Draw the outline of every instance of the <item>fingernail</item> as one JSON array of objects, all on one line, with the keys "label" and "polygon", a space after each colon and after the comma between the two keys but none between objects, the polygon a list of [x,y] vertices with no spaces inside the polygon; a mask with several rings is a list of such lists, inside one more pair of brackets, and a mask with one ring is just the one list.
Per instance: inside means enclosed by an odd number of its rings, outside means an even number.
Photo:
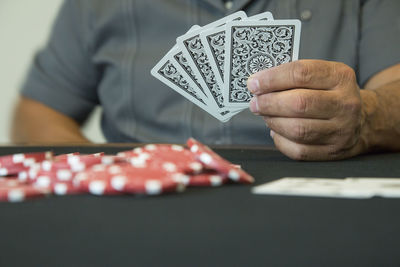
[{"label": "fingernail", "polygon": [[276,133],[272,130],[270,130],[270,134],[271,138],[273,138],[275,134]]},{"label": "fingernail", "polygon": [[259,91],[260,87],[260,84],[257,78],[251,77],[249,77],[247,85],[248,85],[248,88],[251,93],[255,94]]},{"label": "fingernail", "polygon": [[250,102],[250,111],[254,113],[258,113],[259,111],[258,103],[257,101],[257,97],[253,97]]}]

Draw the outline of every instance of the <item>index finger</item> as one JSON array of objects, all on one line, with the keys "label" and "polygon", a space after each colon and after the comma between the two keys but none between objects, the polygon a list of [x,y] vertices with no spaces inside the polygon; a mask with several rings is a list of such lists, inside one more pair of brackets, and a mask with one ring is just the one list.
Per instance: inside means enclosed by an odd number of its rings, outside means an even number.
[{"label": "index finger", "polygon": [[287,63],[268,69],[260,71],[250,76],[247,82],[247,86],[251,93],[258,95],[275,91],[279,91],[298,88],[315,89],[331,89],[341,82],[342,72],[351,68],[342,63],[319,60],[299,60],[293,62]]}]

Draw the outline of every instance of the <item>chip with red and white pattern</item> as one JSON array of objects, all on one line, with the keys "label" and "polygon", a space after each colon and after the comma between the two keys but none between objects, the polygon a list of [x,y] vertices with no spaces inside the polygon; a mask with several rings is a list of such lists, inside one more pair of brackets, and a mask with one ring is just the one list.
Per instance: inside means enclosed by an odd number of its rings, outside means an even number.
[{"label": "chip with red and white pattern", "polygon": [[21,153],[10,155],[0,156],[0,167],[6,167],[13,166],[16,164],[21,164],[27,167],[31,165],[36,162],[40,162],[44,160],[48,160],[53,158],[53,154],[50,150],[46,152],[22,153]]},{"label": "chip with red and white pattern", "polygon": [[87,171],[81,172],[74,177],[74,184],[83,191],[89,192],[96,195],[103,195],[123,193],[132,194],[140,194],[153,195],[168,192],[182,191],[184,188],[184,184],[180,178],[182,174],[175,172],[171,172],[161,169],[143,167],[136,167],[129,164],[117,164],[109,166],[97,165]]},{"label": "chip with red and white pattern", "polygon": [[49,188],[37,188],[29,184],[26,184],[19,181],[15,178],[0,178],[0,201],[13,202],[20,202],[26,200],[24,199],[29,199],[42,197],[50,193]]},{"label": "chip with red and white pattern", "polygon": [[220,186],[229,182],[229,178],[224,175],[220,175],[218,172],[212,171],[207,171],[209,172],[204,172],[199,174],[191,175],[188,180],[188,184],[186,185],[193,187],[215,187]]},{"label": "chip with red and white pattern", "polygon": [[126,151],[116,154],[122,156],[129,158],[131,164],[136,167],[141,167],[145,166],[148,168],[161,168],[167,171],[172,172],[179,172],[189,174],[195,173],[193,174],[199,173],[203,170],[203,166],[196,158],[194,154],[184,147],[180,145],[160,144],[149,144],[143,147],[136,148],[130,151]]},{"label": "chip with red and white pattern", "polygon": [[233,181],[237,182],[248,183],[254,183],[254,178],[250,175],[241,169],[236,167],[231,163],[221,157],[205,145],[194,139],[190,138],[187,142],[188,147],[189,147],[191,152],[195,154],[198,160],[202,162],[207,168],[213,169],[226,176]]}]

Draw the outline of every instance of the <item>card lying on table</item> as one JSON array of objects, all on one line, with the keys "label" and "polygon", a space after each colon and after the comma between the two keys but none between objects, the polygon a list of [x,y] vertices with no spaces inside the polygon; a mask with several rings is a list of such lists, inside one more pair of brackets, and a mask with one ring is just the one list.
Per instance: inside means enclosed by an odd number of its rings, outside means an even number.
[{"label": "card lying on table", "polygon": [[247,80],[250,75],[259,71],[298,59],[301,25],[299,20],[275,20],[270,12],[262,13],[248,18],[242,10],[202,27],[195,25],[185,34],[177,38],[177,43],[155,66],[151,71],[152,75],[171,88],[220,121],[225,122],[244,109],[248,108],[250,100],[252,96],[246,86]]},{"label": "card lying on table", "polygon": [[252,193],[257,194],[282,195],[304,196],[319,197],[350,198],[356,198],[360,199],[365,198],[370,198],[374,196],[377,196],[389,198],[400,198],[400,178],[382,178],[362,177],[341,179],[325,178],[288,177],[286,177],[278,180],[257,186],[252,189]]}]

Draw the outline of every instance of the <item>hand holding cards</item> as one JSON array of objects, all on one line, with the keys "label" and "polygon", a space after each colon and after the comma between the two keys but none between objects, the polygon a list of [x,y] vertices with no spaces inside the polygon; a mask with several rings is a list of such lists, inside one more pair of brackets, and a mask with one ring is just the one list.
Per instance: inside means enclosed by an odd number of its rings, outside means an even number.
[{"label": "hand holding cards", "polygon": [[184,35],[177,38],[177,43],[160,61],[151,71],[152,75],[220,121],[225,122],[244,109],[248,108],[252,94],[248,91],[246,83],[249,76],[261,70],[297,60],[299,47],[301,25],[299,20],[274,20],[272,15],[269,11],[249,18],[242,10],[233,14],[204,26],[194,26]]}]

